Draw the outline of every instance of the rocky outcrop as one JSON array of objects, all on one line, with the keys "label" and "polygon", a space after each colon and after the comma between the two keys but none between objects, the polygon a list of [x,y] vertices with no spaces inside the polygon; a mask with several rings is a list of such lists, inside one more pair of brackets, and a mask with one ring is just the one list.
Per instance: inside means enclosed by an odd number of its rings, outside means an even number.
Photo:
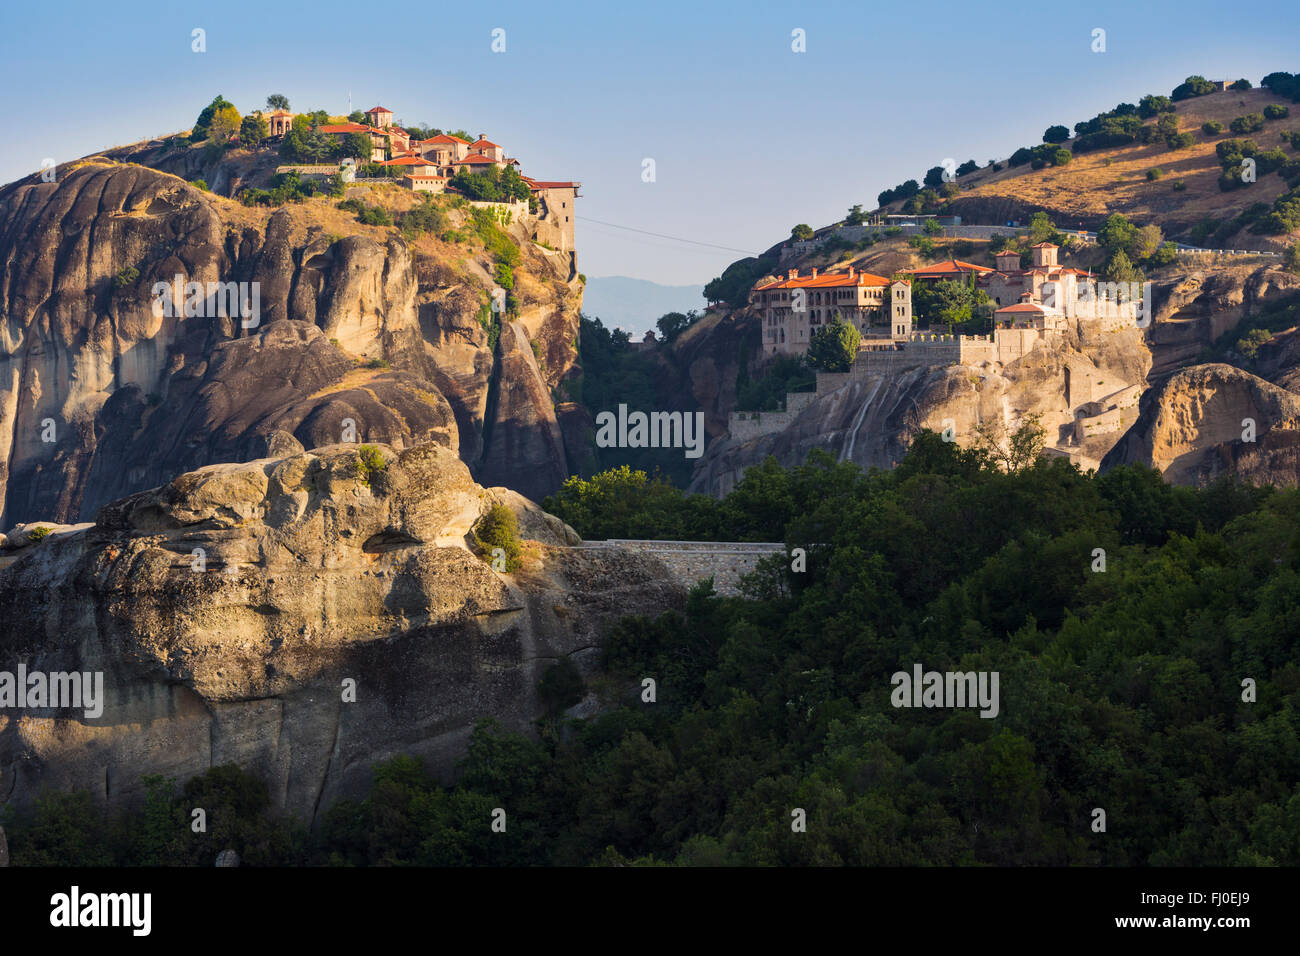
[{"label": "rocky outcrop", "polygon": [[1136,462],[1162,470],[1169,481],[1200,485],[1230,471],[1253,483],[1295,486],[1300,480],[1300,397],[1243,370],[1224,364],[1209,364],[1182,370],[1143,397],[1137,422],[1103,460],[1103,469]]},{"label": "rocky outcrop", "polygon": [[[366,468],[356,446],[332,446],[248,463],[213,465],[105,506],[91,528],[48,538],[0,559],[0,657],[8,670],[103,673],[105,688],[102,716],[52,708],[0,709],[0,799],[24,803],[44,788],[87,789],[113,804],[137,799],[143,774],[160,773],[182,779],[217,764],[234,761],[268,779],[276,803],[306,817],[367,785],[372,762],[400,752],[420,755],[435,772],[448,776],[477,718],[493,717],[514,730],[528,730],[540,710],[535,687],[545,668],[564,655],[589,670],[601,640],[618,617],[680,606],[685,593],[656,558],[613,548],[580,551],[573,531],[511,490],[481,488],[453,452],[434,442],[401,450],[379,447],[384,466]],[[499,574],[466,548],[467,533],[494,502],[515,510],[525,542],[523,565],[515,574]]]},{"label": "rocky outcrop", "polygon": [[1198,256],[1182,260],[1183,267],[1154,283],[1155,317],[1147,337],[1154,361],[1151,376],[1160,378],[1197,361],[1201,352],[1266,304],[1277,301],[1300,290],[1300,277],[1274,264],[1260,265],[1258,260],[1246,261],[1221,258],[1198,265]]},{"label": "rocky outcrop", "polygon": [[[68,521],[89,518],[103,503],[207,463],[255,458],[273,431],[284,431],[307,448],[347,439],[348,421],[358,438],[405,447],[433,439],[456,450],[476,474],[540,497],[569,473],[549,390],[572,369],[581,289],[569,265],[524,243],[518,283],[527,289],[528,334],[504,334],[495,349],[477,318],[487,296],[481,252],[453,251],[428,239],[408,242],[391,229],[359,225],[324,199],[273,210],[245,208],[145,166],[94,160],[62,167],[54,184],[30,177],[0,191],[0,524],[40,518]],[[153,287],[181,275],[187,281],[257,283],[261,310],[255,326],[217,313],[215,298],[205,301],[200,315],[162,315]],[[508,398],[489,413],[489,396],[505,381]],[[533,343],[546,360],[539,369]]]},{"label": "rocky outcrop", "polygon": [[695,472],[690,490],[722,496],[743,476],[745,470],[770,455],[786,466],[801,464],[813,448],[824,449],[840,459],[868,467],[890,468],[902,458],[914,434],[923,428],[951,434],[960,445],[991,444],[1004,448],[1010,435],[1031,416],[1036,416],[1048,446],[1088,467],[1095,467],[1120,434],[1119,417],[1094,429],[1079,428],[1081,418],[1099,418],[1110,407],[1112,397],[1144,382],[1151,360],[1140,330],[1104,331],[1082,321],[1051,348],[1041,347],[1014,361],[934,365],[893,370],[860,369],[852,375],[819,376],[817,396],[779,431],[744,440],[729,436],[710,445]]}]

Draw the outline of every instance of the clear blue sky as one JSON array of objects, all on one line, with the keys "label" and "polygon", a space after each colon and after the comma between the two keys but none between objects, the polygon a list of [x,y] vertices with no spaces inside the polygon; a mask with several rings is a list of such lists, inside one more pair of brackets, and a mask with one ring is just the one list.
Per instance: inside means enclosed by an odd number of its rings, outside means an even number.
[{"label": "clear blue sky", "polygon": [[[873,206],[876,193],[949,158],[983,162],[1039,140],[1046,125],[1077,122],[1121,101],[1169,91],[1188,74],[1257,80],[1271,70],[1300,71],[1300,5],[1293,0],[1253,0],[1249,3],[1155,0],[1066,4],[1039,2],[774,3],[746,2],[373,4],[244,2],[192,5],[146,0],[125,5],[69,0],[58,5],[9,4],[0,41],[0,117],[8,132],[0,160],[0,182],[37,170],[44,156],[60,160],[187,127],[217,92],[247,112],[275,91],[288,96],[294,109],[344,110],[383,104],[404,121],[485,133],[521,160],[525,175],[583,182],[577,227],[580,268],[589,275],[627,275],[672,284],[703,283],[739,254],[649,237],[584,221],[597,220],[755,253],[781,239],[797,221],[820,226],[839,218],[852,202]],[[206,29],[207,53],[191,52],[191,29]],[[1089,49],[1095,27],[1107,30],[1107,53]],[[491,31],[506,29],[506,53],[493,54]],[[805,30],[807,52],[791,52],[791,30]],[[642,159],[656,160],[656,182],[642,182]]]}]

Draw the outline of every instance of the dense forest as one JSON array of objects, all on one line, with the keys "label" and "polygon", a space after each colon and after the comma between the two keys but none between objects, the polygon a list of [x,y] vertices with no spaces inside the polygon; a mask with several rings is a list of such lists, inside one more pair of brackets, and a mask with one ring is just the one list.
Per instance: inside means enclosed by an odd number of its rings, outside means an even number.
[{"label": "dense forest", "polygon": [[[218,850],[233,846],[248,864],[393,865],[812,865],[1300,865],[1300,493],[1221,482],[1203,489],[1171,487],[1154,471],[1129,467],[1087,476],[1063,460],[1043,458],[1012,471],[924,431],[896,470],[870,473],[816,454],[802,467],[756,466],[724,501],[693,497],[628,469],[570,483],[547,505],[584,534],[786,541],[792,554],[761,564],[741,598],[720,598],[706,585],[693,590],[683,614],[625,619],[607,638],[598,674],[556,665],[541,680],[549,710],[534,740],[483,724],[475,732],[456,787],[440,787],[409,757],[378,765],[366,799],[334,805],[315,834],[270,813],[264,784],[234,767],[218,768],[182,788],[155,778],[142,813],[107,819],[86,794],[51,794],[25,815],[5,818],[14,863],[210,863]],[[891,674],[919,663],[928,669],[999,672],[1001,711],[991,720],[972,709],[896,709],[891,703]],[[575,721],[563,712],[590,690],[610,702],[598,717]],[[209,833],[190,833],[188,807],[208,806]],[[490,829],[494,808],[507,811],[506,832]],[[643,679],[655,680],[655,702],[643,701]],[[806,832],[791,828],[795,808],[806,813]]]},{"label": "dense forest", "polygon": [[[626,404],[630,411],[696,411],[693,398],[676,384],[684,377],[670,366],[673,360],[670,348],[647,353],[634,349],[628,333],[616,328],[607,328],[600,319],[582,315],[579,339],[581,377],[562,383],[564,396],[585,406],[593,420],[602,411],[617,412],[619,404]],[[581,463],[583,475],[623,466],[651,470],[656,478],[662,478],[683,487],[689,484],[695,461],[679,454],[666,456],[658,448],[600,447],[594,443],[594,428],[588,445],[593,460]]]}]

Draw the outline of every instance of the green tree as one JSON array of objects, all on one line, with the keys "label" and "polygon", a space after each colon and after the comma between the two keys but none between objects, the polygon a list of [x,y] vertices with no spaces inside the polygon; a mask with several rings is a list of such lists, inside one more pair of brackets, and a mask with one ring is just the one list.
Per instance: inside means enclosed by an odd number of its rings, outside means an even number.
[{"label": "green tree", "polygon": [[1137,237],[1137,228],[1124,215],[1117,213],[1111,215],[1103,226],[1098,230],[1097,239],[1098,245],[1109,254],[1117,251],[1127,251],[1131,248]]},{"label": "green tree", "polygon": [[828,372],[847,372],[856,357],[861,335],[853,325],[842,321],[837,315],[831,322],[817,329],[811,335],[806,359],[813,368]]},{"label": "green tree", "polygon": [[214,112],[211,118],[208,135],[208,142],[215,146],[223,146],[241,129],[241,118],[237,110],[232,106],[225,106]]},{"label": "green tree", "polygon": [[1138,115],[1144,118],[1150,118],[1163,113],[1173,112],[1176,108],[1169,97],[1152,95],[1142,97],[1138,104]]},{"label": "green tree", "polygon": [[220,110],[227,108],[234,109],[233,105],[218,94],[211,103],[206,106],[200,113],[191,131],[191,142],[198,142],[208,137],[213,117]]},{"label": "green tree", "polygon": [[[519,568],[522,545],[519,535],[517,518],[513,510],[502,504],[494,504],[479,521],[473,531],[473,535],[476,551],[483,559],[489,563],[498,557],[504,556],[506,572],[513,572]],[[500,548],[500,554],[495,553]]]},{"label": "green tree", "polygon": [[275,93],[268,95],[266,102],[266,108],[269,110],[283,110],[288,111],[290,108],[290,102],[288,98],[282,94]]},{"label": "green tree", "polygon": [[1193,75],[1186,78],[1184,82],[1175,87],[1171,94],[1172,100],[1176,102],[1212,93],[1217,90],[1215,84],[1198,75]]},{"label": "green tree", "polygon": [[1143,281],[1143,275],[1141,271],[1135,268],[1125,251],[1121,248],[1114,251],[1107,260],[1102,269],[1102,276],[1105,281],[1130,283]]},{"label": "green tree", "polygon": [[265,141],[269,135],[269,129],[266,121],[259,112],[244,116],[239,127],[239,137],[241,145],[247,147],[256,147]]},{"label": "green tree", "polygon": [[1249,113],[1232,120],[1229,125],[1230,131],[1235,135],[1242,135],[1263,129],[1265,122],[1264,116],[1259,113]]},{"label": "green tree", "polygon": [[1147,263],[1153,268],[1157,268],[1173,264],[1177,259],[1177,247],[1173,242],[1165,241],[1160,244],[1157,248],[1147,259]]},{"label": "green tree", "polygon": [[1287,248],[1284,261],[1286,270],[1296,274],[1300,274],[1300,242],[1293,243]]},{"label": "green tree", "polygon": [[1136,230],[1126,251],[1135,259],[1142,260],[1150,258],[1160,247],[1164,240],[1162,230],[1156,224],[1149,224]]},{"label": "green tree", "polygon": [[1054,125],[1047,128],[1044,133],[1042,138],[1044,143],[1057,144],[1067,141],[1070,137],[1070,132],[1068,128],[1062,125]]},{"label": "green tree", "polygon": [[1271,340],[1272,334],[1267,330],[1255,328],[1251,330],[1244,336],[1236,341],[1235,350],[1248,359],[1253,360],[1257,357],[1259,347]]},{"label": "green tree", "polygon": [[370,135],[365,133],[353,132],[339,139],[340,145],[339,152],[341,158],[353,158],[361,162],[369,162],[372,157],[372,143]]},{"label": "green tree", "polygon": [[691,313],[670,312],[660,317],[656,322],[662,340],[669,343],[675,341],[678,336],[690,326],[697,317],[692,309]]},{"label": "green tree", "polygon": [[791,238],[796,241],[801,241],[813,238],[814,232],[809,225],[802,223],[792,228],[791,233]]},{"label": "green tree", "polygon": [[1064,238],[1056,227],[1047,213],[1043,211],[1038,211],[1031,217],[1028,229],[1028,240],[1031,245],[1046,241],[1059,245],[1063,243]]}]

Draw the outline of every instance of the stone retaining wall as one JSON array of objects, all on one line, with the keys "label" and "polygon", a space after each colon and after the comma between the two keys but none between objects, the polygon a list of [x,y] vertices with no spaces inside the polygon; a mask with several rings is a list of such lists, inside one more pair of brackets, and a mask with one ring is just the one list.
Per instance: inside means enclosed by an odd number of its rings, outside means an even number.
[{"label": "stone retaining wall", "polygon": [[738,596],[741,576],[752,571],[761,559],[776,553],[785,553],[784,543],[750,542],[704,542],[610,539],[605,541],[586,541],[579,548],[601,548],[616,547],[651,555],[664,563],[683,586],[689,588],[701,580],[713,577],[715,592],[725,596]]}]

